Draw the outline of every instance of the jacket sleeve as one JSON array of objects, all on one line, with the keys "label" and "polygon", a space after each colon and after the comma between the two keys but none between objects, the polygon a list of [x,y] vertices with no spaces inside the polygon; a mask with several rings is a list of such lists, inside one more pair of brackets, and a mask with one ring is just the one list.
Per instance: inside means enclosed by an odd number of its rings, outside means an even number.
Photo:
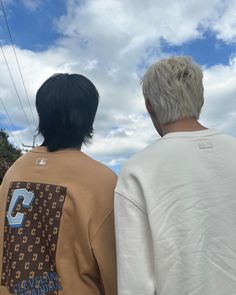
[{"label": "jacket sleeve", "polygon": [[112,211],[107,217],[96,234],[92,241],[93,252],[99,267],[101,278],[104,289],[105,295],[117,295],[117,285],[116,262],[116,253],[115,244],[114,221],[114,211]]},{"label": "jacket sleeve", "polygon": [[137,204],[132,201],[127,197],[117,192],[115,194],[115,221],[116,237],[117,259],[118,283],[118,295],[152,295],[156,294],[155,288],[154,273],[153,252],[150,232],[147,215],[143,209]]}]

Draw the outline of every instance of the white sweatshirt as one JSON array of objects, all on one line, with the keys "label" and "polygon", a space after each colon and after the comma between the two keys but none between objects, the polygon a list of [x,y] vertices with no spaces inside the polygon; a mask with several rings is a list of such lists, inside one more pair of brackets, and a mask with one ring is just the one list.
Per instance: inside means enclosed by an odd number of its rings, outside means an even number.
[{"label": "white sweatshirt", "polygon": [[147,148],[130,159],[124,166],[121,172],[116,189],[115,198],[115,218],[117,247],[118,281],[118,295],[236,295],[236,139],[215,130],[201,130],[203,131],[169,133]]}]

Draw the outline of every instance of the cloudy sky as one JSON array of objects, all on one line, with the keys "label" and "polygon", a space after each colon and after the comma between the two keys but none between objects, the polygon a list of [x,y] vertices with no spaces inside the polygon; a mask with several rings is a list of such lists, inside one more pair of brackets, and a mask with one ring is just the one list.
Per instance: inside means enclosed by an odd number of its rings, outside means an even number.
[{"label": "cloudy sky", "polygon": [[[4,128],[10,133],[12,142],[19,147],[22,142],[32,145],[33,134],[37,124],[37,117],[34,106],[35,94],[42,82],[51,75],[58,72],[79,73],[85,75],[93,81],[100,93],[100,103],[95,125],[96,133],[92,144],[83,150],[96,159],[108,165],[118,172],[121,164],[132,155],[159,138],[145,110],[140,84],[140,80],[146,68],[154,61],[173,55],[191,55],[197,63],[201,64],[204,71],[205,105],[200,122],[210,127],[222,130],[229,134],[236,136],[236,0],[211,0],[207,1],[203,0],[48,0],[3,0],[17,55],[25,85],[24,89],[2,11],[0,10],[0,39],[1,43],[0,58],[0,128]],[[7,65],[6,59],[16,86],[15,89]],[[2,101],[10,117],[11,123],[3,106]],[[41,139],[37,137],[37,143],[41,144]]]}]

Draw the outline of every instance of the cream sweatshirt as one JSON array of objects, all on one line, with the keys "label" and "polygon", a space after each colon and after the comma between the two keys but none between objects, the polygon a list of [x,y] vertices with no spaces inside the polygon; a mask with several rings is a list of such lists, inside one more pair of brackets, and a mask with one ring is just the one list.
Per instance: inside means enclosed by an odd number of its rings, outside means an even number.
[{"label": "cream sweatshirt", "polygon": [[124,166],[118,181],[115,194],[115,218],[118,274],[118,295],[236,295],[236,139],[215,130],[204,130],[202,131],[169,133],[130,159]]}]

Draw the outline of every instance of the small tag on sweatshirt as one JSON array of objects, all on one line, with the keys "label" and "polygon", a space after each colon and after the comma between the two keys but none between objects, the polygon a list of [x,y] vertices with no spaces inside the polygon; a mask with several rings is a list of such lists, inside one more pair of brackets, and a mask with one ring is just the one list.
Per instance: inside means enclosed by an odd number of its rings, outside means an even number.
[{"label": "small tag on sweatshirt", "polygon": [[199,142],[198,146],[199,146],[200,149],[209,149],[214,147],[212,142],[208,141],[204,141],[206,142]]},{"label": "small tag on sweatshirt", "polygon": [[38,158],[36,161],[36,165],[41,166],[45,166],[47,163],[47,158]]}]

